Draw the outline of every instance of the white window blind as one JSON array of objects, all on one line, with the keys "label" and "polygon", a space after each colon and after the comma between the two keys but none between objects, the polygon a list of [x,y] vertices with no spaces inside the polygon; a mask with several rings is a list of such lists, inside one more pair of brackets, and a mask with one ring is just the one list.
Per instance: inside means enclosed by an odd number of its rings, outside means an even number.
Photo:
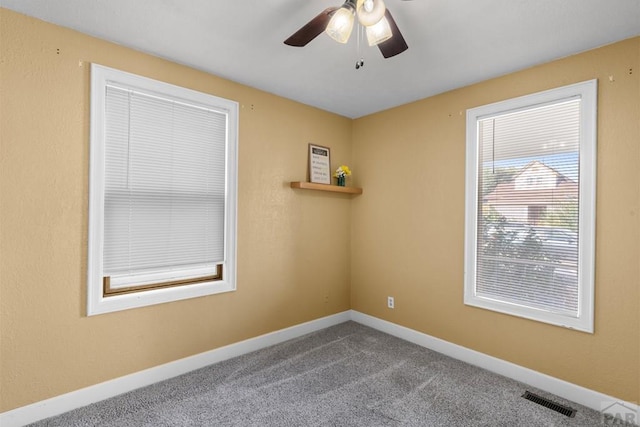
[{"label": "white window blind", "polygon": [[106,101],[104,274],[111,277],[111,286],[137,285],[215,274],[217,264],[224,262],[224,225],[226,116],[217,112],[130,90],[107,86]]},{"label": "white window blind", "polygon": [[480,154],[478,172],[479,191],[478,204],[477,274],[476,293],[480,296],[576,316],[578,308],[578,268],[579,148],[579,121],[580,99],[568,101],[478,120]]},{"label": "white window blind", "polygon": [[468,158],[465,303],[584,330],[592,329],[593,249],[593,204],[595,188],[595,81],[584,86],[571,86],[471,110],[468,114]]}]

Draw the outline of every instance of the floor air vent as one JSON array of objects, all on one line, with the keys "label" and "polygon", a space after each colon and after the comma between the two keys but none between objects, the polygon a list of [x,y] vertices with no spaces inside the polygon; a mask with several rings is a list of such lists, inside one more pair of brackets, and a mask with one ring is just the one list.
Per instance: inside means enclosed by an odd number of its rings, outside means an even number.
[{"label": "floor air vent", "polygon": [[576,410],[557,403],[553,401],[535,394],[528,391],[524,391],[526,392],[521,396],[526,399],[540,405],[564,415],[568,417],[573,418],[577,412]]}]

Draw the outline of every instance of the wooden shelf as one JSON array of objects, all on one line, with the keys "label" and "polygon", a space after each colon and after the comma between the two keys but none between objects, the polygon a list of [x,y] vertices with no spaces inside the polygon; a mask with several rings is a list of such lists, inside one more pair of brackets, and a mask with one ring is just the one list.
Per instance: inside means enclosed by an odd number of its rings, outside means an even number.
[{"label": "wooden shelf", "polygon": [[291,188],[313,190],[333,192],[349,194],[356,195],[362,194],[363,192],[362,188],[352,187],[345,187],[327,184],[323,184],[306,182],[296,181],[298,182],[291,182],[290,184]]}]

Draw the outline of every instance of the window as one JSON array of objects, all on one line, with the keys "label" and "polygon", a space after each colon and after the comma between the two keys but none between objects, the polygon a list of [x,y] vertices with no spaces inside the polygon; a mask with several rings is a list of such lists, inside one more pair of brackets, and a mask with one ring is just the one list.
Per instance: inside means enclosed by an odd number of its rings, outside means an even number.
[{"label": "window", "polygon": [[91,127],[90,193],[88,272],[88,315],[97,314],[234,290],[236,257],[237,103],[213,96],[93,64],[91,95]]},{"label": "window", "polygon": [[594,234],[595,220],[595,188],[597,81],[594,80],[467,110],[467,156],[465,246],[465,304],[593,333]]}]

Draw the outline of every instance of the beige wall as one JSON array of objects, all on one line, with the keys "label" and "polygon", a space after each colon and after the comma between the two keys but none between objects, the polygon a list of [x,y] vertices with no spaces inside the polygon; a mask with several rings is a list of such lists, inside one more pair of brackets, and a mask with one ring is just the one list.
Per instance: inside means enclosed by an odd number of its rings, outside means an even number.
[{"label": "beige wall", "polygon": [[[350,221],[350,196],[289,189],[288,181],[306,179],[308,142],[331,146],[333,162],[351,164],[351,139],[352,121],[241,85],[5,10],[0,8],[1,74],[0,229],[0,413],[5,411],[197,353],[349,309]],[[93,62],[235,100],[240,104],[238,240],[238,288],[235,292],[91,317],[85,317],[89,133],[89,65]]]},{"label": "beige wall", "polygon": [[[150,56],[0,9],[0,412],[288,326],[352,308],[631,402],[640,400],[640,290],[640,141],[640,37],[353,121]],[[94,62],[236,100],[240,103],[238,291],[230,293],[86,318],[85,299],[88,182],[89,64]],[[593,336],[462,305],[464,196],[465,110],[470,107],[592,78],[600,78],[599,107],[596,309],[596,332]],[[347,163],[355,169],[354,184],[364,186],[365,194],[356,197],[290,189],[287,181],[305,179],[307,142],[331,146],[334,163]],[[396,310],[386,310],[386,295],[396,296]]]},{"label": "beige wall", "polygon": [[[352,203],[352,308],[591,389],[633,402],[640,400],[640,124],[640,37],[457,90],[354,121],[353,168],[366,192]],[[465,114],[468,108],[594,78],[599,80],[595,330],[592,335],[463,305],[463,251],[465,199]],[[396,309],[386,309],[387,295],[395,296]]]}]

